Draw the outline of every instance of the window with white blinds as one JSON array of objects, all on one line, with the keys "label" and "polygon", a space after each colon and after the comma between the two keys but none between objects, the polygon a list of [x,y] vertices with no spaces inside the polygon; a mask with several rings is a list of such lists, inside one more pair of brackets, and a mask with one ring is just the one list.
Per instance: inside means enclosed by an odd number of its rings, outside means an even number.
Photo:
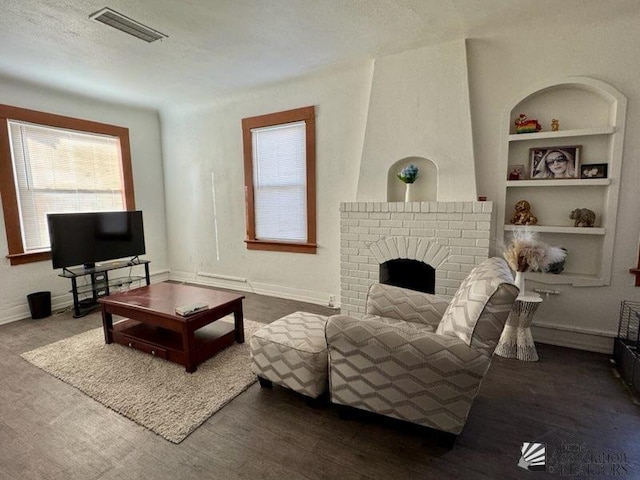
[{"label": "window with white blinds", "polygon": [[25,252],[50,247],[46,214],[51,213],[60,213],[125,210],[119,138],[43,126],[9,120],[10,145],[13,162],[23,242]]},{"label": "window with white blinds", "polygon": [[301,242],[307,242],[306,193],[306,175],[305,122],[298,122],[284,125],[252,129],[253,157],[253,178],[255,217],[255,239]]},{"label": "window with white blinds", "polygon": [[74,212],[135,210],[129,131],[124,127],[0,104],[0,196],[8,250],[7,257],[12,265],[51,260],[46,213],[70,213]]},{"label": "window with white blinds", "polygon": [[316,253],[315,170],[315,106],[291,110],[242,119],[247,219],[247,237],[245,241],[248,249],[309,253]]}]

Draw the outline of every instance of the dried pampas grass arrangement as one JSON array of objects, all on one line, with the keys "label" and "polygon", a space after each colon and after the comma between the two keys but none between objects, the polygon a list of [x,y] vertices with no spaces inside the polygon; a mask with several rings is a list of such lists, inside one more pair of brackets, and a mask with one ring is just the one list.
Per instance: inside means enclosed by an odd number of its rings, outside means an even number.
[{"label": "dried pampas grass arrangement", "polygon": [[512,270],[517,272],[536,271],[545,272],[551,264],[562,261],[566,256],[566,251],[559,247],[552,247],[539,240],[537,233],[523,229],[513,231],[511,244],[505,248],[503,255]]}]

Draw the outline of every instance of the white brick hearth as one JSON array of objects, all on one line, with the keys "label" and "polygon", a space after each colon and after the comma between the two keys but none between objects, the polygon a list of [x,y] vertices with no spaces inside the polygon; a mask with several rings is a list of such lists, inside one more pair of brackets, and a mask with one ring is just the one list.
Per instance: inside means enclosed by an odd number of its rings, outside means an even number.
[{"label": "white brick hearth", "polygon": [[344,202],[340,205],[341,219],[341,313],[358,316],[364,314],[366,297],[369,286],[379,281],[379,270],[380,264],[392,259],[408,259],[421,261],[436,269],[435,293],[451,297],[471,269],[488,257],[492,225],[493,202],[393,202]]}]

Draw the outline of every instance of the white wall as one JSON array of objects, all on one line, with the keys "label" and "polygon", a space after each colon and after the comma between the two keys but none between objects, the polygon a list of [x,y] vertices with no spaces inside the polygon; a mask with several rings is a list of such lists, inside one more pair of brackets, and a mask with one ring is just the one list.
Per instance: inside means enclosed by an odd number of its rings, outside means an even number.
[{"label": "white wall", "polygon": [[[417,49],[376,59],[374,66],[368,64],[246,92],[218,103],[191,108],[177,107],[161,114],[172,278],[249,290],[322,303],[339,291],[339,201],[385,201],[387,170],[397,159],[417,155],[437,162],[440,172],[455,167],[475,175],[477,184],[466,177],[449,185],[439,200],[475,200],[477,194],[499,203],[503,201],[500,155],[504,115],[519,94],[548,79],[564,76],[589,76],[608,82],[628,97],[629,107],[612,282],[608,287],[575,288],[554,285],[561,295],[546,298],[536,318],[538,339],[606,352],[617,329],[619,302],[623,299],[640,300],[640,293],[627,269],[636,265],[640,224],[637,218],[640,140],[635,134],[640,126],[640,114],[634,106],[640,98],[640,70],[632,46],[640,43],[636,17],[594,25],[537,24],[526,37],[521,30],[507,28],[496,35]],[[318,255],[247,251],[243,242],[245,234],[242,153],[240,120],[245,117],[313,104],[318,107]],[[388,133],[398,125],[404,127],[400,132]],[[532,282],[529,287],[546,287]]]},{"label": "white wall", "polygon": [[[463,39],[453,42],[409,51],[376,59],[358,187],[357,201],[387,201],[387,171],[397,160],[407,157],[422,157],[430,160],[438,167],[437,192],[437,201],[476,201],[476,188],[465,43]],[[418,189],[428,180],[419,176],[414,187]]]},{"label": "white wall", "polygon": [[[228,98],[221,102],[191,107],[178,107],[161,112],[168,223],[168,241],[172,278],[299,299],[327,305],[330,296],[339,297],[339,202],[354,201],[366,118],[371,78],[371,61],[351,67],[251,91]],[[316,164],[317,192],[317,242],[319,246],[316,255],[247,250],[245,246],[245,210],[241,118],[316,105],[317,160]]]},{"label": "white wall", "polygon": [[[561,295],[547,297],[536,316],[535,323],[553,328],[538,328],[535,333],[537,339],[562,344],[602,350],[610,349],[611,339],[590,337],[586,334],[614,335],[617,331],[617,319],[621,299],[640,300],[640,289],[634,286],[634,277],[627,272],[637,261],[640,221],[638,217],[640,165],[637,159],[640,152],[640,112],[636,106],[640,98],[640,66],[636,60],[635,48],[640,42],[637,15],[599,25],[538,25],[530,32],[508,30],[494,36],[468,40],[468,47],[471,106],[479,194],[488,196],[490,201],[503,202],[499,185],[505,174],[499,161],[503,115],[512,107],[511,102],[533,85],[564,76],[587,76],[607,82],[622,92],[629,100],[619,206],[611,285],[606,287],[574,288],[566,286],[553,286]],[[548,286],[527,281],[527,288]],[[562,111],[556,114],[562,126]]]},{"label": "white wall", "polygon": [[[170,266],[174,278],[250,290],[323,303],[339,292],[339,201],[384,200],[388,167],[400,158],[417,155],[437,162],[474,158],[475,165],[467,163],[469,172],[474,170],[478,185],[459,184],[457,201],[482,195],[495,202],[502,202],[501,181],[505,173],[499,160],[505,111],[529,87],[560,76],[589,76],[609,83],[629,98],[612,282],[608,287],[575,288],[557,285],[560,295],[546,298],[535,321],[550,328],[536,330],[537,338],[559,343],[606,350],[617,327],[619,303],[622,299],[640,300],[640,293],[627,269],[636,265],[640,232],[638,183],[640,179],[640,137],[636,134],[640,127],[640,64],[635,60],[639,43],[638,14],[599,25],[581,23],[577,14],[575,25],[537,22],[528,32],[507,27],[491,36],[458,42],[404,52],[346,68],[245,92],[218,102],[189,107],[177,106],[161,113],[162,150],[155,113],[108,105],[0,79],[0,102],[128,126],[131,130],[137,203],[145,212],[149,256],[154,271],[168,264],[164,252],[164,219],[162,172],[157,161],[163,151]],[[318,160],[317,169],[319,253],[315,255],[247,251],[244,244],[245,234],[241,118],[309,105],[317,105]],[[0,319],[24,310],[24,296],[33,290],[50,289],[61,295],[69,288],[46,263],[9,268],[5,259],[0,269]],[[386,127],[411,117],[412,122],[392,149]],[[6,240],[2,231],[0,253],[6,252]]]},{"label": "white wall", "polygon": [[[167,271],[166,229],[164,203],[164,194],[159,117],[157,112],[105,103],[48,89],[16,80],[0,77],[0,103],[35,110],[117,125],[129,128],[136,207],[143,211],[147,255],[143,257],[151,261],[151,274]],[[52,292],[52,301],[54,308],[71,303],[70,281],[58,277],[59,270],[53,270],[50,261],[11,266],[6,256],[8,251],[4,221],[0,219],[0,323],[29,317],[26,295],[35,291],[48,290]]]}]

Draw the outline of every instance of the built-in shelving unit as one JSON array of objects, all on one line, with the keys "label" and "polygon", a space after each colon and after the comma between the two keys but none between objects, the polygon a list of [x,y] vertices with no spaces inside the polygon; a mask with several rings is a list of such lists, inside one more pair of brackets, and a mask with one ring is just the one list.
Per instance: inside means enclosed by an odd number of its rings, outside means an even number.
[{"label": "built-in shelving unit", "polygon": [[568,187],[589,186],[602,186],[611,184],[611,178],[603,178],[601,179],[571,179],[565,180],[561,179],[549,180],[515,180],[507,181],[506,184],[507,188],[530,187],[540,188],[545,187]]},{"label": "built-in shelving unit", "polygon": [[518,141],[529,141],[539,139],[544,139],[565,138],[596,135],[605,135],[614,133],[615,129],[611,126],[603,127],[567,130],[555,131],[547,131],[524,134],[509,134],[508,140],[511,142]]},{"label": "built-in shelving unit", "polygon": [[[588,228],[560,226],[546,225],[533,225],[525,227],[530,231],[545,233],[561,233],[577,235],[605,235],[606,231],[605,228],[597,227]],[[515,231],[524,227],[517,225],[504,225],[504,231]]]},{"label": "built-in shelving unit", "polygon": [[[512,103],[513,107],[505,114],[502,157],[504,170],[504,204],[498,208],[499,221],[498,238],[508,244],[510,232],[523,228],[538,232],[546,243],[567,248],[568,254],[564,270],[561,274],[526,273],[528,279],[539,283],[571,285],[577,287],[606,285],[610,284],[626,116],[626,97],[610,85],[590,78],[570,77],[540,85],[527,91]],[[531,179],[530,148],[580,146],[579,164],[607,164],[607,178]],[[526,199],[538,221],[534,226],[511,225],[515,202]],[[543,127],[541,132],[518,134],[514,133],[514,121],[521,113],[538,120]],[[575,208],[588,208],[596,213],[595,227],[575,227],[569,215]],[[508,181],[508,172],[516,165],[524,165],[524,179]],[[551,119],[559,119],[560,129],[555,132],[543,126],[550,124]]]}]

